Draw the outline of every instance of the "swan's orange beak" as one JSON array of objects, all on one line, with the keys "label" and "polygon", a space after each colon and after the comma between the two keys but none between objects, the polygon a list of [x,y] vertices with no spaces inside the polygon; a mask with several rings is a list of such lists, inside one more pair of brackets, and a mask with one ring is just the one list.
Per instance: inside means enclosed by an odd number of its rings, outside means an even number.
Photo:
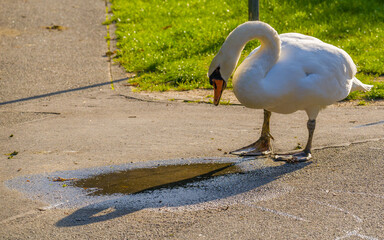
[{"label": "swan's orange beak", "polygon": [[226,82],[224,80],[220,79],[212,79],[212,84],[214,88],[214,105],[217,106],[219,104],[222,93],[226,86]]}]

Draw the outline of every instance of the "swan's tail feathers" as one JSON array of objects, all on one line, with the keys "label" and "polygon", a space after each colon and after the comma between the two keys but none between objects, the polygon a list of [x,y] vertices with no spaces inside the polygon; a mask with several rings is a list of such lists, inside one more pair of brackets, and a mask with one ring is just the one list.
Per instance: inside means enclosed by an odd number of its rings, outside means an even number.
[{"label": "swan's tail feathers", "polygon": [[370,91],[373,86],[374,85],[370,85],[362,83],[361,81],[356,78],[354,78],[353,81],[353,83],[351,91],[361,91],[365,92]]}]

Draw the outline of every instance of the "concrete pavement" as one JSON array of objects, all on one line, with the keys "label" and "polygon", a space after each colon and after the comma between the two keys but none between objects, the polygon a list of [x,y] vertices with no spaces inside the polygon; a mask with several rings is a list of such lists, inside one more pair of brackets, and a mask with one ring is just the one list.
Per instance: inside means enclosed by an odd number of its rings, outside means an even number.
[{"label": "concrete pavement", "polygon": [[[261,198],[253,203],[239,202],[218,207],[212,207],[204,203],[201,208],[169,208],[115,209],[113,204],[103,209],[74,208],[70,209],[52,208],[42,201],[29,199],[21,193],[5,186],[5,181],[22,176],[103,166],[183,158],[229,157],[225,153],[254,141],[258,136],[262,121],[262,112],[238,106],[220,106],[153,99],[130,91],[125,82],[126,75],[117,67],[113,68],[115,90],[111,90],[109,66],[106,55],[107,47],[104,38],[107,29],[101,23],[105,18],[105,1],[93,1],[15,1],[5,0],[0,4],[0,154],[0,206],[0,238],[5,239],[250,239],[383,239],[384,171],[384,106],[380,103],[369,106],[331,106],[320,113],[314,139],[314,160],[305,165],[298,165],[289,171],[283,163],[264,158],[254,160],[263,165],[282,169],[280,174],[259,176],[271,181],[250,191],[274,197]],[[306,143],[306,113],[298,112],[290,115],[272,114],[271,127],[276,151],[287,151]],[[55,25],[64,27],[61,31],[45,28]],[[10,159],[5,155],[17,151],[17,155]]]}]

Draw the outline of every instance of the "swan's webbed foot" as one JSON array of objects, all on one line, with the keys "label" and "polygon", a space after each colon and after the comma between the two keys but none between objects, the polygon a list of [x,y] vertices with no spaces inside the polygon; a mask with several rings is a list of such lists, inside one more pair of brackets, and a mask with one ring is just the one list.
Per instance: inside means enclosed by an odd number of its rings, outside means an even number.
[{"label": "swan's webbed foot", "polygon": [[247,146],[230,152],[230,154],[244,156],[255,156],[268,155],[272,153],[272,147],[270,143],[270,139],[268,138],[261,138],[254,143],[253,143]]},{"label": "swan's webbed foot", "polygon": [[253,156],[268,155],[272,153],[272,151],[271,138],[273,141],[273,137],[270,133],[269,121],[270,121],[271,112],[267,110],[264,110],[264,120],[263,124],[260,138],[255,142],[245,147],[236,150],[229,153],[231,154],[243,156]]},{"label": "swan's webbed foot", "polygon": [[303,151],[293,154],[285,154],[275,155],[274,158],[277,161],[285,161],[289,163],[291,163],[304,162],[309,160],[313,157],[312,156],[310,152]]}]

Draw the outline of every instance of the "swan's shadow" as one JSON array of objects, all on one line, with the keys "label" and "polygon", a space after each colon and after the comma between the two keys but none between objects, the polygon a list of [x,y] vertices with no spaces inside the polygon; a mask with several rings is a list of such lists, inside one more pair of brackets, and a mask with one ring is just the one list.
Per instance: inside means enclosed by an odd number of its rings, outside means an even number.
[{"label": "swan's shadow", "polygon": [[295,164],[285,164],[277,166],[270,166],[238,174],[231,174],[209,178],[204,178],[202,181],[200,176],[194,177],[180,182],[170,183],[171,189],[149,189],[152,191],[143,191],[137,194],[121,196],[109,200],[96,203],[80,208],[70,215],[58,221],[55,226],[64,227],[80,226],[110,220],[147,208],[180,207],[190,206],[217,200],[223,201],[223,204],[229,204],[237,202],[235,198],[242,194],[242,199],[247,198],[250,202],[258,200],[260,194],[257,189],[279,178],[284,175],[298,170],[310,164],[312,162],[306,162]]}]

